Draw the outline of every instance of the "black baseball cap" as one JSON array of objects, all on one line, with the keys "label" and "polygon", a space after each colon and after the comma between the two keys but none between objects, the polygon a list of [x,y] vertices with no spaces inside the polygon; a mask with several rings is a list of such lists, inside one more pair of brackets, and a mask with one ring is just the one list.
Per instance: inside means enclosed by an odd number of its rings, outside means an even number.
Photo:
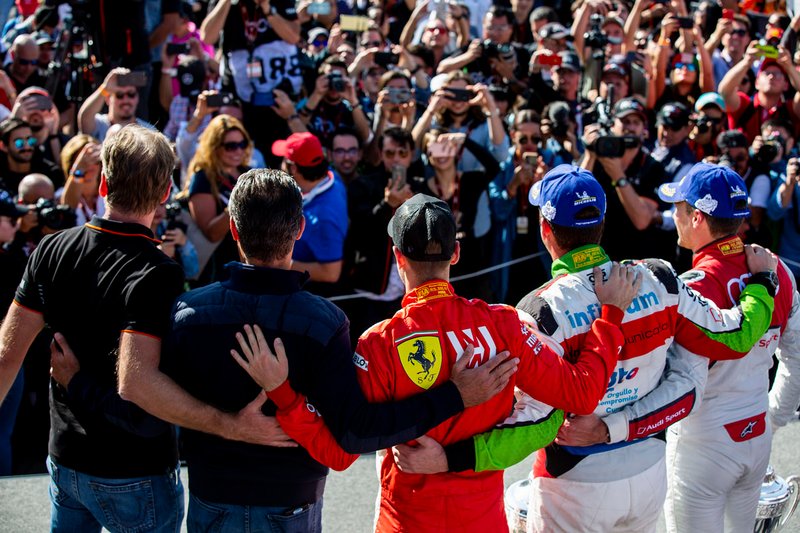
[{"label": "black baseball cap", "polygon": [[647,121],[647,114],[643,105],[634,97],[627,97],[618,101],[614,107],[613,114],[613,118],[622,118],[633,113],[640,115],[643,120]]},{"label": "black baseball cap", "polygon": [[688,125],[689,123],[690,114],[688,108],[681,103],[677,102],[672,102],[664,105],[658,112],[656,120],[657,125],[664,125],[675,130],[680,129]]},{"label": "black baseball cap", "polygon": [[0,191],[0,216],[5,216],[16,220],[16,219],[21,217],[28,213],[30,209],[26,206],[15,203],[10,195],[4,191]]},{"label": "black baseball cap", "polygon": [[749,143],[744,133],[739,130],[728,130],[720,133],[716,138],[717,145],[720,149],[743,148],[749,148]]},{"label": "black baseball cap", "polygon": [[[439,199],[419,193],[405,202],[398,208],[388,224],[387,230],[395,245],[405,257],[415,261],[426,262],[449,261],[455,251],[456,235],[456,223],[448,204]],[[440,244],[440,252],[432,253],[427,251],[431,243]]]}]

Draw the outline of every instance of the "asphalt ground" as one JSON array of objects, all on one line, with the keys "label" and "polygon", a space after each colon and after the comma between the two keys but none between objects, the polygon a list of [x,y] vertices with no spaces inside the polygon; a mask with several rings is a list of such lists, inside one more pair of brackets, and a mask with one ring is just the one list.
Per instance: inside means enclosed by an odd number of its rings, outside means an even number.
[{"label": "asphalt ground", "polygon": [[[330,532],[365,533],[372,531],[377,482],[374,454],[360,457],[346,472],[334,472],[330,475],[324,498],[323,517],[324,530]],[[45,474],[0,478],[0,533],[19,533],[48,531],[49,526],[48,478]],[[795,420],[775,434],[771,462],[777,474],[784,478],[792,474],[800,474],[800,422]],[[532,456],[505,472],[506,487],[527,476],[532,464]],[[800,511],[790,519],[783,533],[800,533]],[[664,531],[663,518],[659,522],[659,533]],[[185,487],[187,473],[184,468],[183,475]]]}]

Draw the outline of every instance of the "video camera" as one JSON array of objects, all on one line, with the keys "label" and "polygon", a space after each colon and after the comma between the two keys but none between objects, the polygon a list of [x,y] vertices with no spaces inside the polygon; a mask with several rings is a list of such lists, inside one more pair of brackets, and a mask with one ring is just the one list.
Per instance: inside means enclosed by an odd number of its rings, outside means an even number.
[{"label": "video camera", "polygon": [[165,220],[167,221],[166,230],[176,229],[180,229],[185,233],[187,229],[187,225],[179,220],[178,219],[181,215],[183,208],[182,204],[178,201],[172,201],[165,204],[166,211]]},{"label": "video camera", "polygon": [[613,94],[614,90],[613,86],[609,86],[606,98],[599,98],[596,100],[595,107],[598,119],[597,123],[600,127],[599,131],[600,135],[592,144],[586,146],[587,150],[594,152],[597,157],[617,158],[622,157],[627,149],[640,147],[642,140],[634,136],[617,136],[612,133],[611,129],[614,122],[611,103],[613,99]]}]

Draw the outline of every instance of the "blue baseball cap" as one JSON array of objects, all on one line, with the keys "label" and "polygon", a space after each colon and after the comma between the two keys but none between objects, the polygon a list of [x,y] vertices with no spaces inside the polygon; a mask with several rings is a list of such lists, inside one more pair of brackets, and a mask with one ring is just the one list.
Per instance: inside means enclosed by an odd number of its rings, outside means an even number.
[{"label": "blue baseball cap", "polygon": [[[542,180],[534,184],[529,193],[529,200],[532,205],[539,207],[542,215],[545,219],[559,226],[571,227],[590,226],[596,225],[602,222],[606,211],[606,196],[601,186],[591,172],[576,166],[566,164],[562,164],[549,171]],[[586,207],[598,207],[600,215],[592,218],[576,218],[577,213]]]},{"label": "blue baseball cap", "polygon": [[726,218],[735,218],[749,216],[750,212],[747,206],[748,195],[747,188],[742,178],[731,168],[721,165],[702,163],[696,163],[680,182],[663,184],[658,190],[659,197],[665,202],[674,203],[685,201],[702,212],[715,217]]}]

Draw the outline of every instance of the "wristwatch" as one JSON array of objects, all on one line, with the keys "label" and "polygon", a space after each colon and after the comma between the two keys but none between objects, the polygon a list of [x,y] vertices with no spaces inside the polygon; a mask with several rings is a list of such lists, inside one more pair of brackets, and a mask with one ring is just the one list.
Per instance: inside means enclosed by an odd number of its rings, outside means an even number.
[{"label": "wristwatch", "polygon": [[625,177],[623,177],[616,181],[612,182],[612,186],[616,188],[629,186],[628,185],[630,184],[629,180]]},{"label": "wristwatch", "polygon": [[80,182],[85,178],[85,172],[79,169],[76,169],[71,172],[71,174],[75,179],[75,181]]},{"label": "wristwatch", "polygon": [[747,283],[756,283],[765,286],[769,294],[774,298],[779,284],[779,279],[776,271],[762,271],[752,275],[749,279]]}]

